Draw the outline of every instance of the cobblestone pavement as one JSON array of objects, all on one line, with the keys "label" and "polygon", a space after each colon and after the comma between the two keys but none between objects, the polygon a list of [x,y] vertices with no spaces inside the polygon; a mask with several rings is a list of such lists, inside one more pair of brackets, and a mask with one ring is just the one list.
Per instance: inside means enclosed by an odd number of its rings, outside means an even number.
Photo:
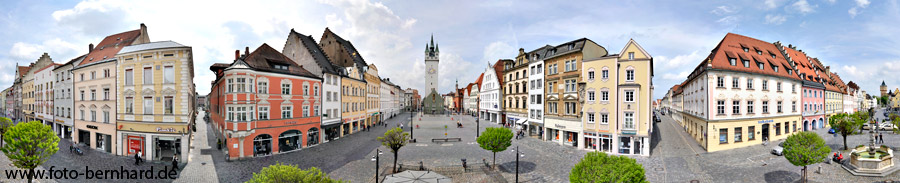
[{"label": "cobblestone pavement", "polygon": [[211,154],[215,149],[209,144],[214,144],[209,141],[207,131],[211,128],[206,127],[209,126],[202,118],[205,114],[204,110],[198,113],[198,118],[196,122],[197,130],[193,136],[191,150],[189,156],[189,160],[182,173],[174,182],[183,182],[188,183],[207,182],[210,180],[218,180],[216,172],[215,163]]}]

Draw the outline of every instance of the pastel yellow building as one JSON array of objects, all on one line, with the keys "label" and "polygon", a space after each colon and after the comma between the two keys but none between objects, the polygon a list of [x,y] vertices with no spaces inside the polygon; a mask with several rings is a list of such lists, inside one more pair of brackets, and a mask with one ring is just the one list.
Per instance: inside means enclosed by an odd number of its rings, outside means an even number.
[{"label": "pastel yellow building", "polygon": [[196,119],[195,89],[193,82],[193,71],[192,48],[172,41],[162,41],[128,46],[122,49],[117,55],[116,78],[120,82],[116,82],[116,123],[118,124],[116,137],[119,149],[116,154],[126,156],[132,156],[141,152],[143,159],[169,161],[176,156],[180,159],[187,160],[190,144],[191,125]]},{"label": "pastel yellow building", "polygon": [[380,121],[381,117],[380,110],[380,94],[381,80],[379,77],[377,67],[373,64],[369,64],[366,69],[365,73],[366,89],[366,119],[365,126],[370,126]]},{"label": "pastel yellow building", "polygon": [[619,54],[613,54],[598,58],[584,60],[582,70],[583,75],[581,83],[585,83],[586,98],[583,109],[584,115],[583,120],[585,148],[612,153],[620,154],[649,155],[650,136],[652,127],[652,84],[653,71],[652,64],[652,56],[638,44],[634,40],[630,40]]}]

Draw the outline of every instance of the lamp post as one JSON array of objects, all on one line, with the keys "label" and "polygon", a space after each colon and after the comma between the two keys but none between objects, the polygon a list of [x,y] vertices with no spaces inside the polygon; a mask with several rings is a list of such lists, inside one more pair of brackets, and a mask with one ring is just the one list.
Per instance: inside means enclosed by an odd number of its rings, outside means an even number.
[{"label": "lamp post", "polygon": [[[480,113],[476,112],[476,137],[479,137],[480,131],[480,121],[479,123],[480,117]],[[478,99],[476,99],[476,106],[479,107],[478,104],[479,102],[480,104],[480,98]]]},{"label": "lamp post", "polygon": [[381,149],[376,149],[376,153],[373,157],[372,161],[374,161],[376,162],[375,173],[375,182],[378,183],[379,173],[379,164],[380,156],[378,156],[382,154],[383,153],[379,150]]},{"label": "lamp post", "polygon": [[410,129],[411,127],[410,134],[410,138],[414,140],[412,141],[415,142],[414,137],[414,128],[415,130],[413,122],[414,120],[414,113],[412,112],[410,112]]},{"label": "lamp post", "polygon": [[519,159],[520,157],[524,157],[524,153],[520,152],[518,146],[516,146],[516,147],[513,151],[516,155],[516,163],[515,182],[518,183],[519,165]]}]

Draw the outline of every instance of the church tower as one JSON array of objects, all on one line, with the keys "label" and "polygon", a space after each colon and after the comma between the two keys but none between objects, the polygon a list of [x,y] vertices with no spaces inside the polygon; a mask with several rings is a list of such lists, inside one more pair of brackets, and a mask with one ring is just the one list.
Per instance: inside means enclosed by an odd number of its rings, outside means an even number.
[{"label": "church tower", "polygon": [[884,81],[883,81],[880,87],[881,95],[882,96],[887,96],[887,86]]},{"label": "church tower", "polygon": [[425,52],[424,53],[425,57],[424,61],[426,66],[426,93],[430,92],[431,90],[438,91],[438,83],[439,69],[438,65],[439,61],[439,50],[438,45],[434,43],[433,36],[432,35],[430,44],[426,44]]}]

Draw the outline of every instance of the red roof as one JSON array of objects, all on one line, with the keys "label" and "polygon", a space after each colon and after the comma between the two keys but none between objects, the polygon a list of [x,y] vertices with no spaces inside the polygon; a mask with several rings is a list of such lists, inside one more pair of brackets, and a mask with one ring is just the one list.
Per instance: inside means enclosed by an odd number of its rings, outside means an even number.
[{"label": "red roof", "polygon": [[[480,74],[475,83],[472,83],[478,85],[477,87],[478,87],[479,89],[482,84],[482,82],[484,74],[482,74],[484,73]],[[499,76],[500,75],[496,76],[499,77]]]},{"label": "red roof", "polygon": [[51,64],[50,64],[46,66],[45,67],[40,69],[34,72],[36,73],[48,68],[49,68],[60,65],[62,64],[53,63]]},{"label": "red roof", "polygon": [[19,76],[23,76],[24,75],[29,71],[31,67],[29,66],[18,66],[18,72]]},{"label": "red roof", "polygon": [[[774,76],[790,78],[797,78],[796,74],[787,74],[790,67],[787,60],[780,54],[775,54],[780,52],[774,44],[737,34],[732,33],[728,33],[710,55],[712,69],[717,69],[737,71]],[[744,67],[742,60],[750,61],[749,67]],[[735,66],[730,63],[730,58],[736,59]],[[763,66],[762,70],[757,65],[761,63]],[[777,72],[772,68],[779,67]],[[747,53],[743,49],[748,49]]]},{"label": "red roof", "polygon": [[818,76],[815,71],[814,67],[810,61],[809,57],[804,53],[793,49],[789,47],[784,47],[784,49],[787,54],[792,60],[797,65],[796,68],[798,75],[802,73],[807,76],[801,79],[809,81],[818,82],[815,78]]},{"label": "red roof", "polygon": [[104,60],[113,58],[120,50],[126,46],[130,46],[141,34],[141,29],[137,29],[135,30],[129,31],[111,35],[104,38],[84,59],[80,65],[83,65],[101,61]]},{"label": "red roof", "polygon": [[502,63],[505,61],[502,58],[495,63],[494,62],[493,67],[495,71],[495,75],[497,79],[499,84],[502,84],[503,82],[503,73],[504,67]]}]

